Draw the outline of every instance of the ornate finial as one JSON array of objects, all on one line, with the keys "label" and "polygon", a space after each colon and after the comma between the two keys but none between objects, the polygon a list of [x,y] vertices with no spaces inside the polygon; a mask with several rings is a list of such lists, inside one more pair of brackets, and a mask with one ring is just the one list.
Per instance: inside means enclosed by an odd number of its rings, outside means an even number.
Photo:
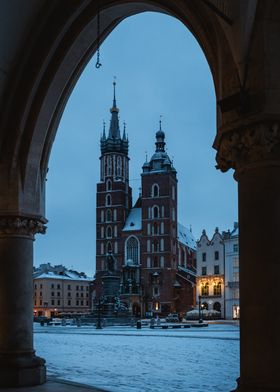
[{"label": "ornate finial", "polygon": [[103,133],[102,138],[105,139],[106,139],[106,129],[105,131],[106,124],[104,120],[103,121]]},{"label": "ornate finial", "polygon": [[148,162],[148,158],[147,151],[145,151],[146,163]]},{"label": "ornate finial", "polygon": [[162,128],[162,117],[164,116],[160,115],[159,125],[159,129],[161,132]]},{"label": "ornate finial", "polygon": [[190,231],[192,234],[192,224],[190,224]]},{"label": "ornate finial", "polygon": [[127,139],[126,138],[126,123],[124,120],[123,125],[123,140]]},{"label": "ornate finial", "polygon": [[114,94],[113,98],[114,104],[113,106],[116,106],[116,76],[114,76],[113,86]]},{"label": "ornate finial", "polygon": [[118,107],[117,109],[116,100],[116,76],[114,76],[113,85],[113,105],[110,111],[111,111],[111,113],[115,112],[118,113],[119,111]]}]

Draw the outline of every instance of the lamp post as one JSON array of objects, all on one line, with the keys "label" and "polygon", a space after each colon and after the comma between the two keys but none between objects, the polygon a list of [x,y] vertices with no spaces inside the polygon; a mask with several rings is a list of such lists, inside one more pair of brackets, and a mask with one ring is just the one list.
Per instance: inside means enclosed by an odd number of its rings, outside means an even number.
[{"label": "lamp post", "polygon": [[199,295],[198,298],[199,299],[198,303],[199,309],[198,308],[199,312],[199,321],[197,322],[202,323],[203,323],[203,321],[201,311],[201,295]]}]

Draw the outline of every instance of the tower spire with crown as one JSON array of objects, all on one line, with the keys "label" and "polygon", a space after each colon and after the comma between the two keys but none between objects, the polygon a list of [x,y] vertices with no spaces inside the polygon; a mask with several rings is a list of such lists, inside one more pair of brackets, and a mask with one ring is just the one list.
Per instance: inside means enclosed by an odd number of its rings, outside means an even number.
[{"label": "tower spire with crown", "polygon": [[110,110],[111,114],[111,118],[109,132],[109,138],[116,139],[120,139],[120,135],[119,120],[118,116],[119,110],[117,107],[116,102],[116,78],[114,78],[113,87],[113,105],[111,109]]},{"label": "tower spire with crown", "polygon": [[165,138],[165,134],[162,130],[162,115],[160,115],[159,126],[159,130],[156,134],[156,152],[165,152],[165,144],[166,144],[164,140]]},{"label": "tower spire with crown", "polygon": [[113,152],[119,152],[128,155],[128,145],[129,143],[126,131],[126,126],[124,126],[123,137],[121,138],[118,113],[120,113],[116,103],[116,80],[114,77],[113,86],[113,104],[110,110],[111,114],[110,124],[109,129],[108,135],[107,137],[104,127],[103,123],[103,132],[100,145],[101,147],[101,154]]}]

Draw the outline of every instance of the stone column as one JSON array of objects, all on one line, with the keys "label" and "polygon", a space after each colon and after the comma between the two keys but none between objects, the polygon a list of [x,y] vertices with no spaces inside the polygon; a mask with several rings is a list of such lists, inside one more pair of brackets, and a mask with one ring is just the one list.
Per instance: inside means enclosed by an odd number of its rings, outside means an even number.
[{"label": "stone column", "polygon": [[0,261],[1,265],[0,282],[0,387],[16,387],[36,385],[46,382],[46,375],[45,360],[36,356],[33,347],[33,246],[34,234],[45,232],[44,222],[34,219],[23,217],[0,217]]},{"label": "stone column", "polygon": [[280,253],[280,129],[278,123],[266,122],[251,125],[245,128],[232,131],[221,137],[217,158],[218,166],[223,172],[230,168],[235,169],[235,177],[238,182],[240,247],[240,307],[241,311],[240,326],[240,376],[236,391],[243,392],[275,392],[280,390],[280,367],[279,363],[280,341],[280,309],[279,305]]}]

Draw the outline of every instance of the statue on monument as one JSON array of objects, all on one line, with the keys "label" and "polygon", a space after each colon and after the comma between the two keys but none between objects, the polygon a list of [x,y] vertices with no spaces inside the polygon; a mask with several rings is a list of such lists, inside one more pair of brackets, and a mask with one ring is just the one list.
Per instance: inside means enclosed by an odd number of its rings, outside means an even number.
[{"label": "statue on monument", "polygon": [[106,258],[107,267],[107,271],[109,275],[114,275],[116,270],[116,260],[112,253],[109,253]]}]

